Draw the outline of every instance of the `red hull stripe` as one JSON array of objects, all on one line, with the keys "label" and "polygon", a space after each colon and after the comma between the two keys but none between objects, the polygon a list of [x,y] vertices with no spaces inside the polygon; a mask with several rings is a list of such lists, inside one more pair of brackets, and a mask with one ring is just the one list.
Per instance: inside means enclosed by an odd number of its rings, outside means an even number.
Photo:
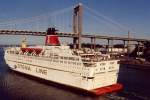
[{"label": "red hull stripe", "polygon": [[115,92],[121,90],[123,87],[123,85],[118,83],[119,84],[116,84],[104,87],[95,89],[90,91],[96,95],[102,95],[108,93]]}]

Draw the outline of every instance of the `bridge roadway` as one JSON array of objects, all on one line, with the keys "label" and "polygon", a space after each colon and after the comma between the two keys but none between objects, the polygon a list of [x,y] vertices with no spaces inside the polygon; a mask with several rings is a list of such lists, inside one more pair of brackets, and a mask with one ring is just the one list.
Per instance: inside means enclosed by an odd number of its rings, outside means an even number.
[{"label": "bridge roadway", "polygon": [[[146,39],[131,38],[121,37],[115,37],[109,36],[95,35],[82,35],[83,38],[100,39],[115,40],[130,41],[142,42],[146,42],[149,41],[150,43],[150,40]],[[0,30],[0,35],[25,35],[40,36],[45,36],[46,34],[46,32],[40,32],[30,31],[16,30]],[[74,37],[78,37],[78,35],[77,34],[69,33],[61,32],[57,32],[56,35],[58,35],[60,37],[68,37],[73,38]]]}]

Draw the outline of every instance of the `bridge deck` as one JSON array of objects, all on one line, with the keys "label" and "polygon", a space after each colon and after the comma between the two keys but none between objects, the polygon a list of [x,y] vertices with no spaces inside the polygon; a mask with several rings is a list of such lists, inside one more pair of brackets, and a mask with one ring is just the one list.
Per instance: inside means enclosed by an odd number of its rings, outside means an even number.
[{"label": "bridge deck", "polygon": [[[131,38],[121,37],[115,37],[109,36],[95,35],[82,35],[83,38],[92,38],[101,39],[116,40],[131,41],[143,42],[150,41],[150,40],[146,39]],[[16,30],[18,31],[14,30],[0,30],[0,35],[26,35],[41,36],[45,36],[46,34],[46,32],[42,32],[28,31]],[[70,37],[71,38],[79,36],[76,34],[70,33],[60,32],[55,33],[60,37]]]}]

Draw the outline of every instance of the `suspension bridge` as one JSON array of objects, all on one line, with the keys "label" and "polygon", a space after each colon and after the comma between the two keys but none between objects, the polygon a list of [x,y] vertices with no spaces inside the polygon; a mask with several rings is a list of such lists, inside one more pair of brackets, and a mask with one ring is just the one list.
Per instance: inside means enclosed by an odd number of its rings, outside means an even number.
[{"label": "suspension bridge", "polygon": [[[87,10],[88,10],[84,15],[83,11],[83,6],[82,4],[78,4],[80,5],[73,6],[53,12],[40,15],[41,16],[35,16],[33,17],[16,20],[13,20],[5,22],[1,22],[0,25],[0,35],[25,35],[40,36],[44,36],[46,35],[46,31],[48,27],[56,27],[54,28],[61,30],[55,34],[59,36],[60,37],[66,37],[73,38],[73,43],[75,48],[81,48],[81,37],[84,38],[90,38],[91,40],[91,44],[95,45],[96,38],[97,39],[104,39],[108,40],[108,47],[110,44],[110,39],[111,41],[115,40],[119,40],[123,41],[124,45],[129,45],[125,43],[127,43],[130,41],[134,41],[138,43],[139,44],[145,42],[150,42],[150,40],[149,39],[131,38],[129,36],[130,36],[130,32],[128,32],[128,36],[129,37],[119,36],[121,37],[112,36],[108,36],[98,35],[101,33],[91,32],[92,29],[91,28],[96,27],[100,29],[104,27],[100,26],[99,26],[95,24],[93,27],[91,23],[92,21],[93,20],[88,20],[84,21],[84,19],[88,19],[83,15],[89,16],[96,20],[95,23],[96,23],[100,22],[99,21],[100,18],[102,22],[100,23],[106,23],[106,21],[110,23],[108,24],[107,22],[106,26],[113,26],[111,27],[104,28],[104,29],[108,30],[108,28],[115,28],[112,30],[119,30],[118,32],[128,31],[128,28],[127,28],[119,23],[101,14],[86,6],[84,6],[84,11]],[[86,31],[88,28],[90,31],[88,34]],[[95,32],[95,28],[93,29]],[[64,16],[60,15],[63,14]]]}]

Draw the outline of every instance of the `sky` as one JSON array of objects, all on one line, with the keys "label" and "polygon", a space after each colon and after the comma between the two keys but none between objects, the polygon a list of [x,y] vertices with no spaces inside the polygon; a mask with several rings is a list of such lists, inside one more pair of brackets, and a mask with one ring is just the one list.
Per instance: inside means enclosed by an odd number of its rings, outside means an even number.
[{"label": "sky", "polygon": [[[89,31],[93,28],[94,31],[95,29],[95,32],[112,34],[114,32],[114,35],[126,35],[127,31],[130,30],[132,34],[130,35],[133,37],[140,37],[149,39],[150,37],[150,27],[149,29],[150,23],[150,0],[0,0],[0,23],[5,22],[12,20],[18,19],[27,18],[40,15],[45,13],[52,12],[69,7],[78,4],[79,2],[97,12],[101,16],[97,16],[102,19],[99,22],[95,20],[95,21],[90,20],[87,18],[84,19],[85,26],[85,30],[89,30],[89,26],[91,28]],[[124,31],[114,31],[116,29],[111,28],[114,27],[112,26],[119,27],[115,24],[119,24],[120,25],[124,28]],[[107,24],[112,22],[107,21],[101,21],[103,20],[102,16],[105,17],[115,23],[112,24]],[[0,39],[0,43],[4,42],[5,43],[9,42],[7,41],[6,41],[4,37]],[[89,13],[88,11],[84,11],[86,15],[87,14]],[[113,30],[108,31],[109,28]],[[17,43],[16,39],[13,41]],[[20,38],[21,37],[16,38],[19,40]],[[15,39],[14,38],[10,38],[13,39]],[[8,38],[7,36],[6,39]]]}]

